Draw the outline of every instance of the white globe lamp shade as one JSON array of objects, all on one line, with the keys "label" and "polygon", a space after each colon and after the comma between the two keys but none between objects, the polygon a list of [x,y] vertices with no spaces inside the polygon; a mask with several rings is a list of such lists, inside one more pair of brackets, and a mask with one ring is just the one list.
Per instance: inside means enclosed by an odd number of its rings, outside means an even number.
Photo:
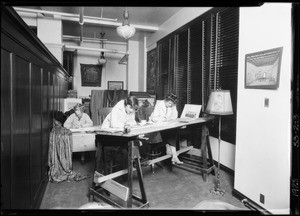
[{"label": "white globe lamp shade", "polygon": [[127,25],[124,25],[117,27],[117,29],[116,29],[119,36],[120,36],[126,39],[126,40],[130,38],[134,35],[136,30],[135,29],[134,27]]}]

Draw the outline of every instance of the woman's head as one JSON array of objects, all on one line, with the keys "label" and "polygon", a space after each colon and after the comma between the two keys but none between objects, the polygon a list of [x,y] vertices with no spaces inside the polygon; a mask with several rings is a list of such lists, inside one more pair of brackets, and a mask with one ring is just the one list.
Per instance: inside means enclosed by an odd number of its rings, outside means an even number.
[{"label": "woman's head", "polygon": [[170,94],[166,96],[165,101],[166,107],[171,107],[175,105],[176,105],[177,101],[177,97],[174,93],[170,93]]},{"label": "woman's head", "polygon": [[82,104],[78,103],[74,106],[73,110],[74,109],[75,114],[77,117],[81,117],[83,112],[84,112],[84,106]]},{"label": "woman's head", "polygon": [[138,111],[139,107],[139,103],[137,98],[133,96],[131,96],[126,98],[125,97],[124,102],[125,110],[127,114],[128,114]]}]

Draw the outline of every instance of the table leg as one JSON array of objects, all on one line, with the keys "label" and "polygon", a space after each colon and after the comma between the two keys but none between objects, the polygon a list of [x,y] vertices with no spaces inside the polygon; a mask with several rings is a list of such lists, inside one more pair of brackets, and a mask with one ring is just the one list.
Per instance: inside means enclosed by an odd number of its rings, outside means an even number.
[{"label": "table leg", "polygon": [[[202,128],[201,146],[202,159],[203,165],[203,167],[206,171],[207,169],[207,150],[206,152],[207,147],[208,131],[207,127],[204,125]],[[202,175],[203,176],[203,180],[206,181],[207,174],[205,170]]]},{"label": "table leg", "polygon": [[133,151],[132,153],[134,143],[132,142],[134,141],[129,141],[128,144],[128,174],[127,179],[129,191],[129,195],[127,203],[127,207],[131,208],[132,206],[132,198],[133,190],[132,186],[133,172],[133,157],[132,159]]}]

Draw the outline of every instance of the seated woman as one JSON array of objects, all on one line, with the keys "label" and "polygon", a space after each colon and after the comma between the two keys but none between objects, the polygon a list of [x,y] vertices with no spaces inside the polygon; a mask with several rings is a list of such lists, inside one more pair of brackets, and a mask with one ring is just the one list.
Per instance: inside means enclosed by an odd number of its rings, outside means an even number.
[{"label": "seated woman", "polygon": [[78,103],[78,104],[75,105],[73,109],[74,109],[74,113],[69,116],[66,121],[65,121],[63,126],[68,129],[76,129],[84,127],[89,127],[93,126],[93,123],[88,114],[84,113],[84,107],[83,105]]},{"label": "seated woman", "polygon": [[[160,122],[172,120],[178,118],[178,112],[176,106],[177,101],[177,97],[175,94],[171,93],[163,101],[159,101],[157,102],[153,111],[149,118],[149,121],[156,122]],[[168,143],[170,143],[171,144],[166,144],[166,153],[172,155],[172,163],[175,164],[182,164],[183,162],[179,160],[176,150],[175,145],[176,147],[176,141],[173,133],[159,132],[155,132],[146,135],[152,143],[156,142],[160,142],[163,140]]]},{"label": "seated woman", "polygon": [[131,96],[119,101],[113,108],[111,112],[105,118],[101,127],[103,129],[111,127],[112,128],[123,128],[129,131],[131,126],[135,125],[137,124],[135,120],[135,113],[138,109],[138,100],[135,96]]}]

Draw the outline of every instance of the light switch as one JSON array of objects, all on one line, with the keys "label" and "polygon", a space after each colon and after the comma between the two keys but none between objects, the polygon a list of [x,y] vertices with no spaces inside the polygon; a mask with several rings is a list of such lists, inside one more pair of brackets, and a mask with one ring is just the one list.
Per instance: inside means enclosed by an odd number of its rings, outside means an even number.
[{"label": "light switch", "polygon": [[269,107],[269,98],[265,98],[264,105],[265,107]]}]

